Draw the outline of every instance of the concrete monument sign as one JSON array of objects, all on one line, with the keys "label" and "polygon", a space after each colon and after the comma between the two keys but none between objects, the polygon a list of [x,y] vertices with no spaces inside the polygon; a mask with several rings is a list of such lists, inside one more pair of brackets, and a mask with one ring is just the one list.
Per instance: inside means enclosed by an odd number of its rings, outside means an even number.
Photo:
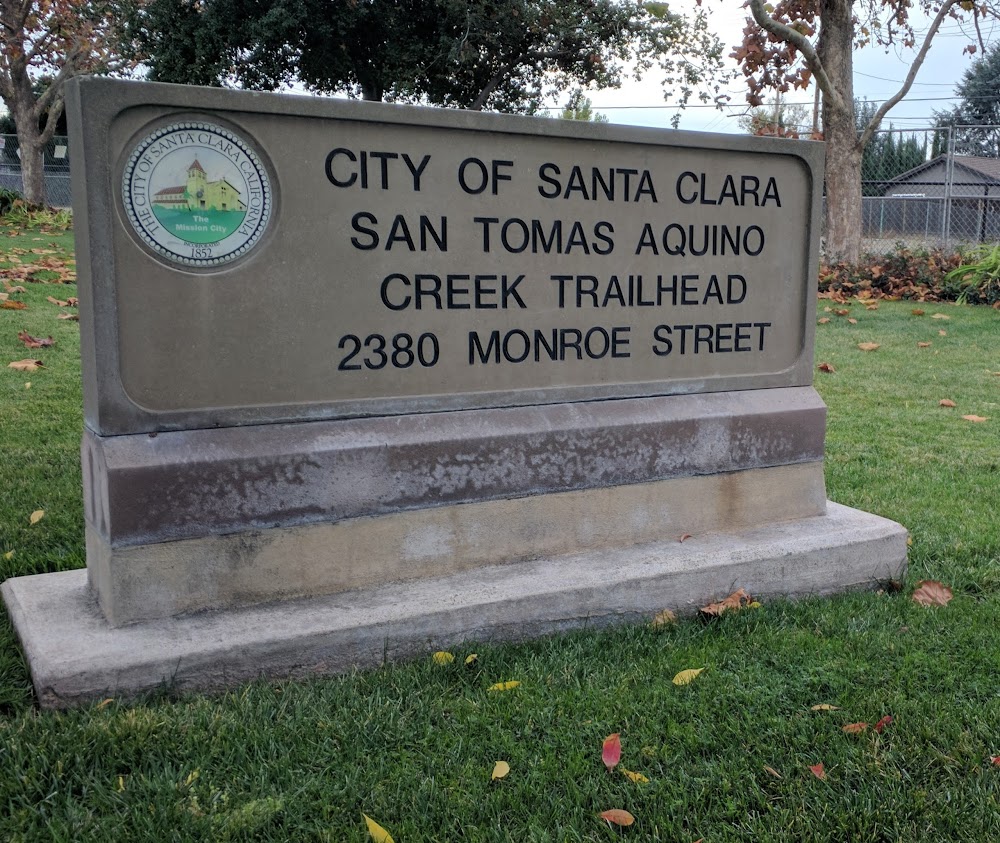
[{"label": "concrete monument sign", "polygon": [[3,588],[44,703],[56,705],[115,690],[132,692],[168,679],[188,686],[214,686],[257,674],[340,669],[465,638],[535,634],[584,622],[609,622],[717,596],[735,582],[757,592],[826,592],[897,574],[905,560],[905,532],[896,524],[827,503],[822,471],[825,408],[811,385],[822,149],[819,144],[681,133],[86,78],[73,84],[69,97],[85,394],[84,470],[88,571],[9,581]]}]

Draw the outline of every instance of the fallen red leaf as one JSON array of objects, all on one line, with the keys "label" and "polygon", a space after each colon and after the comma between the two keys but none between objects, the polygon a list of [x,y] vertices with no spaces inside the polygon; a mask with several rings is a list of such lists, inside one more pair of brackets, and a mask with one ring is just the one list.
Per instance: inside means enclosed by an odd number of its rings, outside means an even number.
[{"label": "fallen red leaf", "polygon": [[881,733],[885,727],[892,723],[893,719],[891,715],[886,715],[877,722],[873,728],[877,733]]},{"label": "fallen red leaf", "polygon": [[634,816],[627,811],[622,809],[612,809],[602,812],[599,816],[608,822],[621,826],[631,826],[635,820]]},{"label": "fallen red leaf", "polygon": [[836,370],[834,366],[828,362],[822,362],[817,367],[819,371],[826,373],[835,373]]},{"label": "fallen red leaf", "polygon": [[613,770],[618,765],[621,755],[621,750],[620,737],[619,733],[613,733],[604,739],[602,747],[602,760],[609,770]]},{"label": "fallen red leaf", "polygon": [[1000,767],[1000,756],[991,756],[989,759],[992,765],[995,766]]},{"label": "fallen red leaf", "polygon": [[28,348],[42,348],[54,345],[54,340],[51,335],[46,338],[38,338],[31,335],[24,331],[18,333],[18,339]]},{"label": "fallen red leaf", "polygon": [[825,780],[826,776],[823,763],[819,762],[818,764],[809,766],[809,769],[816,778],[821,780]]},{"label": "fallen red leaf", "polygon": [[913,601],[925,606],[946,606],[953,598],[953,593],[950,588],[937,581],[924,580],[919,582],[912,596]]}]

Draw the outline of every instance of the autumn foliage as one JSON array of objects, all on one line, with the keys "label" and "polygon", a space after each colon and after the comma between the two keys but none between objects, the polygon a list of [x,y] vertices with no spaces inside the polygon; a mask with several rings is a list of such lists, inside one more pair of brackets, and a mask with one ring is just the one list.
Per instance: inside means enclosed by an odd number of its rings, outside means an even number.
[{"label": "autumn foliage", "polygon": [[[960,253],[940,249],[914,250],[903,247],[888,254],[864,254],[856,264],[843,261],[821,264],[819,271],[819,288],[821,296],[838,300],[854,297],[875,300],[882,298],[921,301],[955,301],[962,295],[964,289],[957,283],[947,281],[945,275],[963,263]],[[996,305],[1000,297],[982,297],[974,293],[966,297],[970,303]]]}]

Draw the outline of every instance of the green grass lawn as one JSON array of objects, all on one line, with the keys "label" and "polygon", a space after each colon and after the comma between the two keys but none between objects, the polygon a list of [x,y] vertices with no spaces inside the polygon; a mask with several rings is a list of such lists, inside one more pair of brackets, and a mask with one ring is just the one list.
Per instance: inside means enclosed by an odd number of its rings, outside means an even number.
[{"label": "green grass lawn", "polygon": [[[884,302],[872,312],[856,301],[850,313],[818,326],[816,361],[832,363],[834,374],[816,373],[816,385],[829,406],[827,477],[830,498],[898,520],[912,531],[910,572],[902,591],[767,605],[707,623],[691,618],[666,628],[633,627],[569,634],[519,646],[464,646],[448,666],[427,659],[366,673],[305,683],[250,684],[218,697],[160,695],[63,713],[38,713],[17,643],[5,619],[0,627],[0,840],[187,840],[368,841],[362,811],[381,823],[399,843],[418,841],[595,841],[628,838],[647,841],[987,841],[1000,839],[1000,738],[1000,375],[1000,312],[983,308]],[[74,286],[26,283],[25,310],[0,310],[0,578],[84,565],[79,440],[82,425],[77,323],[56,319],[65,310],[47,301],[76,295]],[[908,597],[920,578],[940,579],[954,588],[955,598],[946,608],[921,608]],[[623,766],[650,779],[638,784],[601,764],[601,741],[612,732],[621,733]],[[26,233],[13,238],[0,233],[0,249],[71,247],[69,236]],[[611,828],[596,815],[610,808],[628,809],[637,819],[629,829]],[[845,734],[841,726],[858,720],[873,724],[887,714],[894,720],[880,733]],[[28,351],[16,339],[19,331],[56,340],[54,347]],[[6,368],[7,361],[41,358],[46,368],[28,374]],[[670,683],[678,670],[706,669],[687,687]],[[494,762],[508,761],[511,774],[491,783]],[[506,679],[522,683],[508,692],[486,690]],[[827,777],[820,781],[808,768],[822,762]],[[877,351],[860,352],[858,342],[879,342]],[[821,702],[840,710],[812,711]]]}]

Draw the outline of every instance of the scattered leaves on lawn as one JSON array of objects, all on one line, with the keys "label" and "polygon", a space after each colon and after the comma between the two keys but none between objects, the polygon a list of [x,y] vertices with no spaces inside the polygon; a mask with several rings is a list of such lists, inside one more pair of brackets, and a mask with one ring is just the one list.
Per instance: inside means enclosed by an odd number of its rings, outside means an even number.
[{"label": "scattered leaves on lawn", "polygon": [[835,373],[836,371],[834,366],[828,362],[822,362],[817,367],[819,371],[826,373]]},{"label": "scattered leaves on lawn", "polygon": [[692,668],[680,671],[672,678],[672,683],[677,686],[683,686],[691,683],[705,668]]},{"label": "scattered leaves on lawn", "polygon": [[395,843],[389,832],[374,820],[363,813],[362,815],[365,821],[369,835],[375,843]]},{"label": "scattered leaves on lawn", "polygon": [[817,779],[824,780],[826,779],[826,775],[823,762],[820,762],[815,765],[810,765],[809,769],[811,772]]},{"label": "scattered leaves on lawn", "polygon": [[42,361],[37,359],[23,359],[25,360],[15,361],[8,364],[8,368],[22,371],[31,372],[35,371],[40,368],[44,368]]},{"label": "scattered leaves on lawn", "polygon": [[602,758],[603,762],[609,771],[614,769],[620,762],[621,754],[620,733],[614,733],[607,736],[604,740],[602,746]]},{"label": "scattered leaves on lawn", "polygon": [[671,609],[664,609],[655,615],[651,622],[651,627],[658,627],[671,625],[677,622],[676,614]]},{"label": "scattered leaves on lawn", "polygon": [[25,310],[28,306],[24,302],[12,300],[0,301],[0,309],[17,310]]},{"label": "scattered leaves on lawn", "polygon": [[438,651],[432,654],[432,658],[435,664],[440,665],[446,665],[451,664],[454,660],[454,656],[452,653],[445,651]]},{"label": "scattered leaves on lawn", "polygon": [[858,734],[866,731],[869,726],[868,722],[857,722],[844,725],[842,729],[845,733],[852,734]]},{"label": "scattered leaves on lawn", "polygon": [[510,681],[499,682],[492,685],[486,690],[490,691],[494,691],[498,692],[507,691],[517,687],[522,683],[518,680],[508,680]]},{"label": "scattered leaves on lawn", "polygon": [[938,581],[927,580],[923,580],[919,582],[912,596],[913,601],[925,606],[945,606],[953,599],[953,593],[951,589]]},{"label": "scattered leaves on lawn", "polygon": [[945,398],[939,401],[939,406],[943,407],[952,408],[957,407],[957,404],[953,400]]},{"label": "scattered leaves on lawn", "polygon": [[931,347],[932,343],[930,342],[918,342],[917,345],[918,348],[924,348]]},{"label": "scattered leaves on lawn", "polygon": [[503,778],[509,774],[510,770],[509,762],[500,760],[496,762],[491,775],[491,781],[494,781]]},{"label": "scattered leaves on lawn", "polygon": [[836,711],[841,709],[837,706],[824,703],[820,704],[814,705],[811,708],[812,711]]},{"label": "scattered leaves on lawn", "polygon": [[820,324],[826,324],[830,322],[831,321],[829,317],[823,317],[818,320],[819,325]]},{"label": "scattered leaves on lawn", "polygon": [[932,319],[945,320],[950,320],[951,317],[942,313],[936,313],[931,316]]},{"label": "scattered leaves on lawn", "polygon": [[40,338],[32,336],[25,331],[18,332],[18,338],[28,349],[50,347],[54,345],[55,341],[51,335],[46,338]]},{"label": "scattered leaves on lawn", "polygon": [[627,811],[622,809],[612,809],[602,812],[599,816],[610,824],[614,824],[620,826],[630,826],[634,823],[635,819],[633,815]]},{"label": "scattered leaves on lawn", "polygon": [[888,725],[892,723],[893,717],[889,715],[886,715],[877,722],[873,728],[876,733],[881,733]]},{"label": "scattered leaves on lawn", "polygon": [[740,588],[722,600],[708,605],[698,610],[703,614],[709,616],[720,616],[727,611],[735,611],[743,608],[753,602],[751,597],[744,589]]},{"label": "scattered leaves on lawn", "polygon": [[863,343],[859,343],[857,347],[864,352],[868,352],[876,350],[881,347],[879,343],[869,342],[865,342]]},{"label": "scattered leaves on lawn", "polygon": [[764,765],[763,768],[768,774],[777,779],[781,779],[783,778],[777,770],[772,767],[768,765]]},{"label": "scattered leaves on lawn", "polygon": [[961,416],[963,419],[975,423],[979,423],[987,421],[989,417],[983,417],[973,414]]},{"label": "scattered leaves on lawn", "polygon": [[45,514],[45,510],[35,510],[30,514],[29,521],[30,525],[34,525],[38,523],[43,518]]},{"label": "scattered leaves on lawn", "polygon": [[921,316],[925,315],[925,311],[922,309],[912,309],[911,311],[912,315],[917,316]]},{"label": "scattered leaves on lawn", "polygon": [[635,783],[641,783],[639,784],[649,783],[650,779],[641,773],[628,770],[624,768],[620,768],[620,771],[630,780]]}]

